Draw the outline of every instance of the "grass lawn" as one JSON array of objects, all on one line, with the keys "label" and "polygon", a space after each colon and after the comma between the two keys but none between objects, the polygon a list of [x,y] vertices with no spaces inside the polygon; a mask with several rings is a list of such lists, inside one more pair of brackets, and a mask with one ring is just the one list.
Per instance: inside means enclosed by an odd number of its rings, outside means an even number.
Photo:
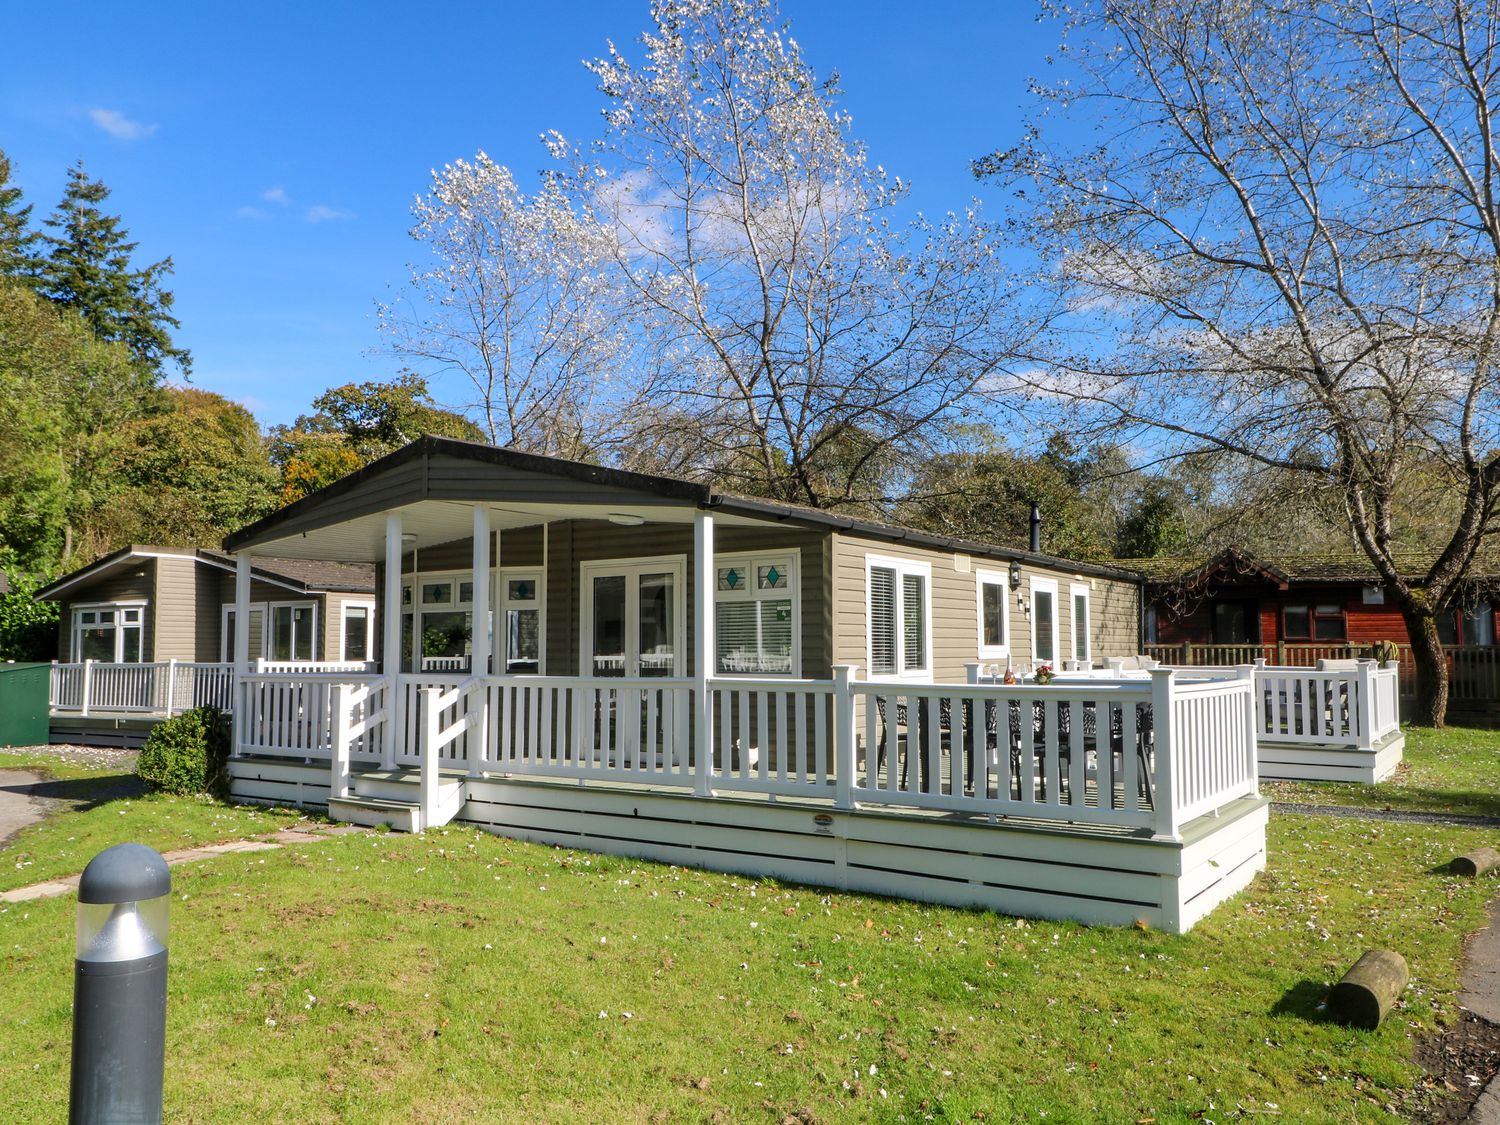
[{"label": "grass lawn", "polygon": [[[784,1122],[942,1121],[1161,1122],[1256,1120],[1372,1122],[1407,1116],[1423,1100],[1412,1038],[1455,1016],[1456,973],[1463,936],[1479,927],[1494,882],[1456,880],[1438,870],[1454,854],[1495,836],[1470,828],[1273,816],[1270,871],[1187,936],[1042,922],[795,887],[533,846],[451,827],[420,837],[363,834],[255,855],[232,855],[175,869],[166,1111],[169,1121]],[[0,909],[0,994],[26,1001],[0,1004],[0,1102],[11,1120],[60,1120],[68,1086],[73,905],[67,898]],[[1403,1008],[1372,1034],[1322,1023],[1314,1010],[1325,987],[1367,947],[1400,949],[1413,969]]]},{"label": "grass lawn", "polygon": [[1438,731],[1420,728],[1407,729],[1403,763],[1393,778],[1373,786],[1349,783],[1313,782],[1266,782],[1262,790],[1275,800],[1362,807],[1500,817],[1500,731],[1453,727]]},{"label": "grass lawn", "polygon": [[228,805],[202,797],[178,797],[149,793],[133,774],[120,772],[119,767],[94,768],[71,763],[48,754],[0,751],[0,768],[26,768],[49,775],[42,795],[67,801],[74,809],[28,827],[0,849],[0,891],[78,873],[96,853],[122,840],[144,843],[163,851],[268,834],[293,825],[304,816],[297,811]]}]

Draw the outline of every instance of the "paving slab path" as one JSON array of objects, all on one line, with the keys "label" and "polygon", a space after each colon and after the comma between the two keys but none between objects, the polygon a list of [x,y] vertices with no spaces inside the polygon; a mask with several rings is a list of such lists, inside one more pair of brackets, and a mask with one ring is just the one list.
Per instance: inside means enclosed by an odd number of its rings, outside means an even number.
[{"label": "paving slab path", "polygon": [[[1460,976],[1459,1005],[1491,1024],[1500,1024],[1500,894],[1490,904],[1490,925],[1474,935],[1467,948]],[[1467,1119],[1468,1125],[1500,1125],[1500,1074],[1489,1082]]]},{"label": "paving slab path", "polygon": [[0,846],[5,843],[22,829],[44,818],[48,810],[44,802],[33,794],[34,787],[48,779],[42,774],[31,770],[15,769],[2,769],[0,773]]},{"label": "paving slab path", "polygon": [[[353,833],[364,833],[371,830],[357,825],[340,824],[333,825],[281,830],[262,839],[234,840],[162,853],[169,866],[213,858],[225,854],[276,850],[286,846],[312,843]],[[76,874],[0,892],[0,903],[21,903],[71,894],[77,887],[80,875]]]}]

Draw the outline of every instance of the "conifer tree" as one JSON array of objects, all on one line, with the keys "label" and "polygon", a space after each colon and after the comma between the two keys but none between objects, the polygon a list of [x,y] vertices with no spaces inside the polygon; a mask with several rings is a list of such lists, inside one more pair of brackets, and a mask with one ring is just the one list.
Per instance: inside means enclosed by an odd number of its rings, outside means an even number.
[{"label": "conifer tree", "polygon": [[41,292],[56,304],[76,310],[103,340],[123,342],[136,358],[160,378],[168,361],[176,363],[185,374],[191,363],[189,352],[174,345],[169,331],[180,326],[171,312],[174,296],[161,285],[174,268],[170,257],[138,270],[130,259],[138,244],[130,241],[117,216],[108,215],[101,207],[111,192],[102,181],[89,178],[80,161],[70,172],[63,199],[46,224],[59,234],[44,236],[51,250],[42,270]]},{"label": "conifer tree", "polygon": [[14,278],[31,285],[39,268],[38,260],[32,248],[40,236],[30,228],[31,204],[22,204],[22,190],[11,181],[12,165],[4,151],[0,149],[0,276]]}]

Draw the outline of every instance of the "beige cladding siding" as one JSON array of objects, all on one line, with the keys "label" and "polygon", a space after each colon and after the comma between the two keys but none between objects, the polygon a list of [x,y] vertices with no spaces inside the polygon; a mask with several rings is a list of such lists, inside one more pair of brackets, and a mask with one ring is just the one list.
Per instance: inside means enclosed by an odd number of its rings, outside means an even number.
[{"label": "beige cladding siding", "polygon": [[196,630],[198,615],[197,592],[197,575],[200,565],[192,556],[164,556],[155,559],[155,590],[151,612],[154,634],[152,658],[157,661],[177,660],[190,662],[197,659]]},{"label": "beige cladding siding", "polygon": [[[558,520],[548,525],[546,546],[547,574],[545,596],[547,672],[554,675],[577,675],[581,642],[581,567],[584,562],[679,555],[684,562],[685,586],[683,602],[688,650],[687,673],[693,675],[693,528],[691,523],[659,524],[625,527],[602,521]],[[793,526],[733,527],[720,523],[715,527],[715,551],[720,556],[798,548],[802,618],[801,648],[803,677],[825,678],[831,675],[831,625],[827,612],[829,534]],[[543,534],[540,525],[500,532],[499,564],[507,570],[542,566]],[[415,560],[422,572],[468,571],[472,564],[471,540],[461,540],[420,549]],[[408,555],[403,570],[409,574],[414,560]]]},{"label": "beige cladding siding", "polygon": [[[857,665],[862,679],[868,673],[867,558],[872,556],[927,563],[931,568],[933,679],[938,682],[963,683],[967,676],[966,664],[979,659],[977,569],[1008,574],[1009,562],[837,533],[832,537],[835,662]],[[1072,636],[1072,584],[1090,586],[1091,655],[1094,660],[1134,654],[1138,647],[1139,590],[1134,584],[1023,564],[1020,592],[1029,599],[1033,575],[1051,578],[1058,583],[1058,637],[1064,650]],[[1033,660],[1030,621],[1007,582],[1011,660],[1018,666],[1028,666]]]},{"label": "beige cladding siding", "polygon": [[151,607],[154,578],[154,559],[146,558],[123,573],[71,588],[65,601],[61,603],[59,626],[59,659],[66,662],[76,659],[72,651],[74,610],[76,606],[126,602],[147,603],[143,616],[142,660],[151,660],[154,640],[154,625]]}]

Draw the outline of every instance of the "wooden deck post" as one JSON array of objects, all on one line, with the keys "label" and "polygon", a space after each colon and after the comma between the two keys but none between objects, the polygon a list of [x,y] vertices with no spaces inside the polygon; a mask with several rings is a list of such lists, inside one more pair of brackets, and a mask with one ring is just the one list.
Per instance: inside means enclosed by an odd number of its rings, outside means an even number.
[{"label": "wooden deck post", "polygon": [[[476,504],[473,509],[472,574],[473,585],[470,677],[483,678],[489,676],[492,641],[490,628],[491,526],[489,509],[481,504]],[[468,772],[470,776],[479,777],[488,743],[488,689],[480,689],[476,711],[471,712],[478,721],[470,727],[468,737]],[[475,707],[472,697],[468,705]]]},{"label": "wooden deck post", "polygon": [[176,688],[178,662],[176,658],[169,658],[167,669],[167,683],[165,703],[165,713],[168,718],[172,717],[174,713],[175,692]]},{"label": "wooden deck post", "polygon": [[443,689],[436,687],[426,687],[421,690],[421,725],[419,730],[419,805],[423,832],[434,821],[437,812],[440,775],[436,744],[441,731],[441,710],[439,704]]},{"label": "wooden deck post", "polygon": [[1256,677],[1257,665],[1239,665],[1236,669],[1238,679],[1248,682],[1249,687],[1244,717],[1245,728],[1244,733],[1247,758],[1246,766],[1248,775],[1252,780],[1252,795],[1260,796],[1258,766],[1257,721],[1256,717],[1261,708],[1260,689]]},{"label": "wooden deck post", "polygon": [[716,579],[713,516],[699,508],[694,513],[694,587],[693,596],[695,700],[694,721],[696,748],[694,793],[701,797],[711,796],[714,765],[714,714],[711,679],[715,660],[715,637],[714,592]]},{"label": "wooden deck post", "polygon": [[1177,811],[1179,806],[1175,773],[1175,734],[1172,721],[1175,670],[1158,668],[1150,671],[1154,745],[1153,768],[1155,775],[1153,811],[1156,835],[1173,839],[1181,839]]},{"label": "wooden deck post", "polygon": [[382,767],[388,770],[395,767],[399,743],[405,734],[404,711],[400,682],[402,627],[401,595],[402,581],[402,518],[400,512],[391,512],[386,517],[384,549],[384,594],[382,612],[383,638],[382,667],[387,683],[386,711],[389,716],[382,745]]},{"label": "wooden deck post", "polygon": [[[248,552],[238,552],[236,556],[235,589],[234,643],[230,658],[232,662],[231,699],[232,711],[232,737],[231,756],[238,756],[245,741],[244,735],[249,717],[246,712],[251,705],[252,697],[258,703],[262,701],[261,696],[252,692],[241,678],[250,672],[249,662],[250,626],[249,622],[252,578],[252,558]],[[269,622],[263,622],[263,629],[269,627]]]},{"label": "wooden deck post", "polygon": [[85,659],[83,663],[81,695],[81,717],[88,718],[90,713],[90,697],[93,659]]},{"label": "wooden deck post", "polygon": [[833,702],[833,730],[835,806],[842,809],[851,809],[855,807],[852,794],[856,767],[855,741],[856,729],[854,702],[851,684],[857,669],[852,665],[834,665],[832,669],[834,677]]},{"label": "wooden deck post", "polygon": [[332,726],[330,796],[335,799],[348,798],[350,791],[350,752],[351,748],[350,721],[349,684],[334,684],[331,693]]},{"label": "wooden deck post", "polygon": [[1373,750],[1377,721],[1374,674],[1378,666],[1374,660],[1360,660],[1357,671],[1357,680],[1359,697],[1357,707],[1350,707],[1350,721],[1358,725],[1356,736],[1359,749],[1368,751]]}]

